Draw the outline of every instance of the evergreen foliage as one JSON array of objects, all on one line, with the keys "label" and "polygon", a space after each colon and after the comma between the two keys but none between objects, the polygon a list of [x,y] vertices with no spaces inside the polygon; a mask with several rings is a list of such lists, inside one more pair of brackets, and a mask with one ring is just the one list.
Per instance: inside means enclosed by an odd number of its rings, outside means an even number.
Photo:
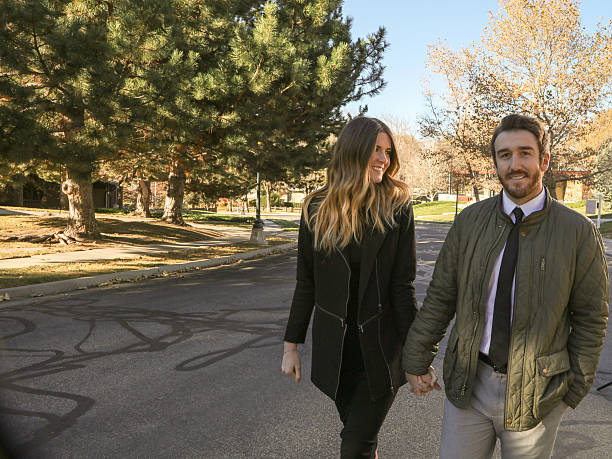
[{"label": "evergreen foliage", "polygon": [[296,182],[324,166],[330,155],[330,134],[337,132],[345,121],[341,109],[347,103],[377,94],[384,85],[382,59],[386,45],[384,28],[364,39],[351,40],[351,20],[342,16],[342,1],[292,0],[257,2],[242,0],[56,0],[4,0],[0,5],[0,161],[3,173],[11,174],[19,168],[54,171],[62,167],[71,210],[69,233],[94,238],[97,232],[91,199],[92,175],[123,181],[158,179],[163,171],[170,178],[164,218],[180,224],[185,183],[189,191],[204,193],[207,199],[224,192],[228,196],[243,196],[254,183],[256,171],[269,181]]}]

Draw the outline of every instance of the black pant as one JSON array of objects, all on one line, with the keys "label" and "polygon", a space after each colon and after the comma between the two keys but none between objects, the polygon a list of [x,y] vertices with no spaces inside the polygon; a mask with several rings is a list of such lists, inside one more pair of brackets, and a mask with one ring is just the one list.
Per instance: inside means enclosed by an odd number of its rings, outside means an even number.
[{"label": "black pant", "polygon": [[375,458],[377,446],[377,435],[396,395],[391,393],[381,398],[375,400],[371,399],[366,375],[362,369],[343,369],[340,378],[340,385],[336,401],[336,406],[344,426],[341,432],[341,459],[368,458]]}]

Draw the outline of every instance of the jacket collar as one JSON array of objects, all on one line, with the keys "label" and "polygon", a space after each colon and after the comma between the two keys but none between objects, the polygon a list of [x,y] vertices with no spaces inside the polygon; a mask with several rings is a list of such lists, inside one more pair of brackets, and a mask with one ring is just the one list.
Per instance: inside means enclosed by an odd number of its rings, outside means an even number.
[{"label": "jacket collar", "polygon": [[375,230],[366,233],[362,247],[362,259],[360,272],[359,289],[359,304],[361,304],[371,273],[375,266],[377,255],[382,245],[387,233]]},{"label": "jacket collar", "polygon": [[[540,210],[532,213],[525,218],[521,224],[522,226],[535,225],[540,223],[547,215],[549,211],[552,204],[552,198],[548,189],[549,188],[544,187],[546,196],[545,201],[544,207]],[[513,224],[512,219],[506,214],[504,210],[503,205],[502,193],[499,193],[496,197],[497,203],[496,207],[498,219],[501,219],[505,222],[509,222]]]},{"label": "jacket collar", "polygon": [[[361,243],[361,260],[358,299],[358,304],[361,304],[361,302],[365,293],[369,278],[375,266],[377,256],[388,232],[381,232],[377,230],[372,230],[365,233]],[[341,251],[345,261],[350,259],[348,247],[344,247]]]}]

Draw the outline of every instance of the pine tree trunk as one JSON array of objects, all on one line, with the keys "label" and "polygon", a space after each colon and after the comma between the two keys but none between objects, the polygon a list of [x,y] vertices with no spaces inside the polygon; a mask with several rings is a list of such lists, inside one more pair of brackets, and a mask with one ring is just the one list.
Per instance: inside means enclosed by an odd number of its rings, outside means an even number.
[{"label": "pine tree trunk", "polygon": [[185,225],[182,215],[183,203],[186,177],[184,167],[176,163],[175,163],[169,175],[168,182],[167,192],[162,220],[179,225]]},{"label": "pine tree trunk", "polygon": [[96,239],[100,237],[95,218],[95,212],[93,198],[93,190],[90,172],[85,173],[72,169],[68,168],[66,180],[62,183],[62,192],[68,197],[69,211],[69,215],[67,228],[63,231],[66,235],[76,239]]},{"label": "pine tree trunk", "polygon": [[264,188],[266,193],[266,211],[271,214],[271,204],[270,189],[271,187],[269,182],[265,181],[263,181]]},{"label": "pine tree trunk", "polygon": [[151,217],[150,208],[151,191],[150,190],[150,181],[146,180],[138,180],[138,186],[136,204],[134,215],[141,216],[149,218]]}]

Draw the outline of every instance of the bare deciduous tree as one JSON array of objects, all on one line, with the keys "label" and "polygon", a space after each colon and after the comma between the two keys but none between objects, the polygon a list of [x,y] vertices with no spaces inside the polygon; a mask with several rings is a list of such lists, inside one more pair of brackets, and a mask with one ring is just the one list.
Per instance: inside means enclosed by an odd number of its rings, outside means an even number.
[{"label": "bare deciduous tree", "polygon": [[430,48],[428,64],[432,71],[443,76],[449,91],[440,99],[442,108],[434,104],[431,98],[430,108],[420,123],[423,134],[445,139],[460,150],[466,161],[468,171],[472,170],[479,151],[486,158],[486,143],[479,136],[483,134],[488,138],[492,126],[504,115],[511,113],[523,113],[538,117],[545,123],[551,135],[552,158],[550,168],[544,180],[553,192],[555,179],[551,171],[562,169],[583,169],[590,166],[593,156],[586,150],[580,154],[570,146],[578,138],[584,135],[593,115],[604,109],[609,101],[612,72],[612,22],[604,25],[599,24],[593,34],[587,33],[580,23],[579,2],[571,0],[499,0],[499,12],[490,14],[490,21],[480,41],[455,53],[441,42]]}]

